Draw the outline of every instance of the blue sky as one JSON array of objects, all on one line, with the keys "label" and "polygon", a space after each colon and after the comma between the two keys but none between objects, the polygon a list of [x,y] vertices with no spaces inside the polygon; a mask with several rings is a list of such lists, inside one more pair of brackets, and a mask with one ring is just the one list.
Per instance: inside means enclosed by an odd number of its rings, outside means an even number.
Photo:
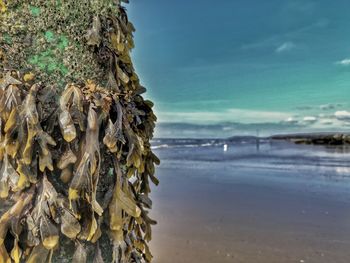
[{"label": "blue sky", "polygon": [[[136,47],[133,54],[136,69],[148,91],[147,96],[155,102],[160,124],[157,136],[177,136],[181,130],[183,136],[227,136],[231,134],[244,134],[255,133],[256,128],[267,134],[283,132],[331,130],[348,130],[350,117],[350,1],[306,0],[220,0],[216,1],[200,0],[133,0],[127,7],[130,19],[136,27],[135,39]],[[197,129],[204,129],[203,135],[195,134]],[[191,129],[188,134],[183,134],[183,128]],[[178,128],[180,123],[187,124]]]}]

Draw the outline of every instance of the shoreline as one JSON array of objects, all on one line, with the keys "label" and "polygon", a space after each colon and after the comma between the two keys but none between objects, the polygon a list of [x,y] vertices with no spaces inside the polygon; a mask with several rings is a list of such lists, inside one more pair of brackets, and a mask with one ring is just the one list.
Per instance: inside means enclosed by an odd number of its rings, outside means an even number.
[{"label": "shoreline", "polygon": [[163,142],[179,141],[180,142],[188,141],[205,142],[210,141],[220,143],[226,143],[244,141],[249,141],[254,142],[270,140],[281,141],[286,141],[298,144],[323,145],[331,145],[335,146],[340,145],[350,145],[350,133],[342,132],[311,132],[309,133],[296,133],[276,134],[269,136],[263,136],[243,135],[239,135],[233,136],[226,138],[154,138],[153,141],[156,142],[162,141]]}]

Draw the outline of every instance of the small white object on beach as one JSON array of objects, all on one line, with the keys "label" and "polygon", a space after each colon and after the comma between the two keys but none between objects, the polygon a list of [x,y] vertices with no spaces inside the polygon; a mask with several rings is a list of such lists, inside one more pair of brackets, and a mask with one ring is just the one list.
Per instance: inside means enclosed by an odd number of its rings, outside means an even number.
[{"label": "small white object on beach", "polygon": [[228,149],[228,146],[229,145],[225,144],[223,146],[223,150],[225,153]]},{"label": "small white object on beach", "polygon": [[300,263],[305,263],[305,261],[304,260],[300,260]]}]

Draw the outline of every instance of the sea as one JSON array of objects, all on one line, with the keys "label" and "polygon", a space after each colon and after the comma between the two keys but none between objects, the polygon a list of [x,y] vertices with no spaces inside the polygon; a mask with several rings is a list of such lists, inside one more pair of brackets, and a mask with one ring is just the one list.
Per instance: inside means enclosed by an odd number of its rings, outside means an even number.
[{"label": "sea", "polygon": [[242,137],[244,136],[227,139],[154,139],[152,142],[152,149],[160,158],[164,166],[168,167],[185,166],[200,167],[217,165],[231,169],[246,169],[258,171],[256,174],[262,174],[271,178],[276,177],[278,178],[291,176],[295,179],[308,180],[327,183],[332,182],[337,182],[350,184],[350,145],[332,146],[295,144],[291,142],[282,140],[273,140],[268,138]]}]

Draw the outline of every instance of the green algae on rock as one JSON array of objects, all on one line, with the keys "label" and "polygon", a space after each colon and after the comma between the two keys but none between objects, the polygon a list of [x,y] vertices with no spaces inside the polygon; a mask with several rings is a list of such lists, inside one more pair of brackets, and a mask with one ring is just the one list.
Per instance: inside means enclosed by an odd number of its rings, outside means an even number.
[{"label": "green algae on rock", "polygon": [[[2,0],[0,17],[1,21],[0,26],[0,46],[2,50],[6,50],[7,60],[1,62],[0,68],[20,69],[24,71],[36,71],[39,79],[56,86],[60,82],[60,88],[64,88],[64,83],[68,80],[73,82],[88,78],[92,80],[108,82],[108,75],[106,75],[106,69],[109,63],[107,53],[113,49],[111,41],[111,32],[118,34],[119,38],[125,38],[122,46],[126,48],[127,53],[133,45],[132,40],[132,24],[127,21],[125,10],[120,7],[120,2],[113,0],[100,1],[96,0],[64,1],[54,0],[56,1],[36,0],[26,1],[18,0],[6,1],[6,3]],[[91,33],[92,21],[98,21],[99,27],[94,36]],[[92,37],[99,37],[98,43],[93,43]],[[117,25],[116,21],[123,22],[123,25]],[[99,52],[95,52],[99,43]],[[117,32],[122,27],[123,31]]]},{"label": "green algae on rock", "polygon": [[152,110],[153,104],[140,96],[146,89],[141,86],[132,64],[130,52],[133,47],[133,26],[128,20],[125,9],[118,0],[47,1],[41,0],[13,1],[0,1],[0,197],[12,200],[12,207],[0,217],[0,262],[131,262],[151,262],[152,258],[148,245],[151,238],[151,226],[157,222],[149,218],[148,211],[152,205],[150,198],[150,181],[157,185],[158,181],[154,174],[158,159],[151,151],[150,144],[156,120]]}]

